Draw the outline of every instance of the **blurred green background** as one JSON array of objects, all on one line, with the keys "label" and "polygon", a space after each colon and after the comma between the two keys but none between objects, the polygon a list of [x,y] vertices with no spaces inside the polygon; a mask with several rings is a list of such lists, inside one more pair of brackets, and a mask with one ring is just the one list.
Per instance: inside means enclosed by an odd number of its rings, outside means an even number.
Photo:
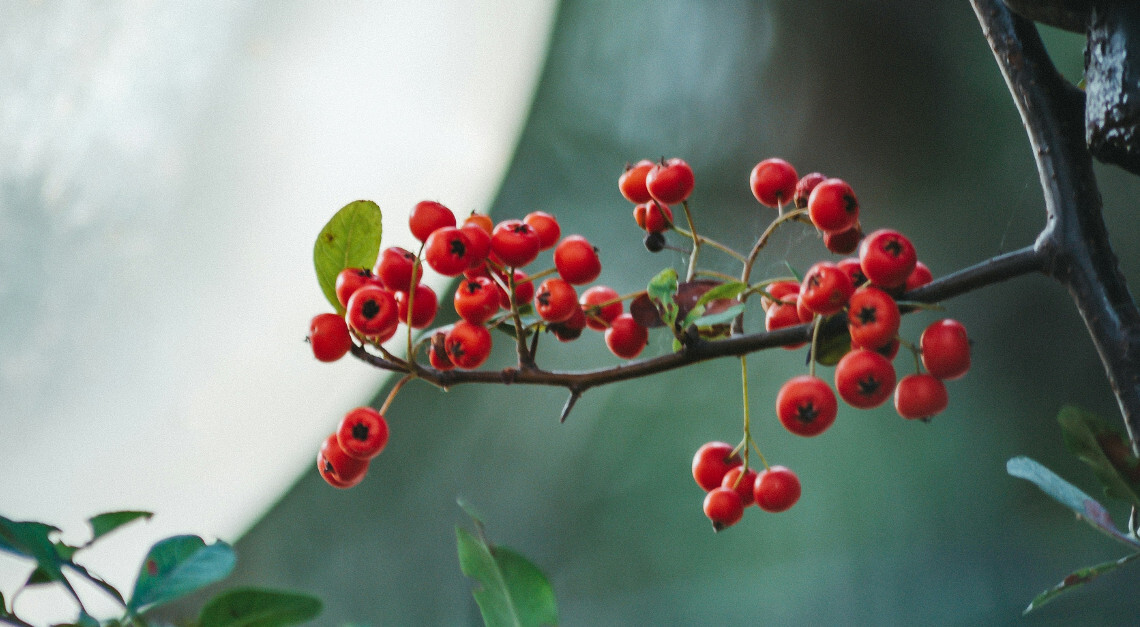
[{"label": "blurred green background", "polygon": [[[702,492],[689,475],[691,455],[704,441],[740,438],[739,364],[732,358],[587,392],[564,425],[557,423],[565,392],[527,387],[461,386],[444,393],[425,385],[407,385],[388,412],[393,438],[363,484],[349,491],[332,490],[310,471],[238,545],[239,569],[227,582],[299,588],[320,595],[327,605],[320,624],[425,625],[479,624],[479,614],[455,557],[454,526],[472,526],[455,502],[460,496],[483,514],[491,539],[522,551],[551,576],[564,625],[788,624],[1136,624],[1140,568],[1125,569],[1024,619],[1019,614],[1032,597],[1075,569],[1124,554],[1026,482],[1006,476],[1003,464],[1012,456],[1029,454],[1095,495],[1091,473],[1065,452],[1054,415],[1069,402],[1119,420],[1103,371],[1066,292],[1045,278],[1033,275],[948,301],[946,314],[964,322],[974,341],[974,367],[965,379],[950,383],[951,407],[930,424],[905,422],[888,406],[870,411],[841,410],[836,426],[818,438],[802,439],[784,432],[771,414],[775,391],[785,378],[803,371],[804,351],[768,351],[749,360],[755,438],[770,461],[795,468],[805,486],[801,503],[780,516],[749,509],[742,523],[715,536],[701,511]],[[692,204],[699,231],[744,249],[773,216],[748,193],[747,172],[762,158],[782,156],[804,173],[818,171],[848,179],[860,196],[866,229],[890,226],[907,232],[936,276],[1031,243],[1043,221],[1042,197],[1026,136],[968,2],[798,0],[779,2],[563,2],[559,12],[548,59],[521,142],[492,210],[498,220],[543,210],[558,216],[564,233],[584,233],[601,249],[604,282],[623,292],[637,289],[665,265],[683,266],[680,253],[648,254],[615,181],[624,164],[643,158],[683,156],[697,172]],[[1136,180],[1112,168],[1100,167],[1107,219],[1126,276],[1136,276]],[[778,234],[753,276],[783,273],[784,259],[800,269],[826,253],[814,233],[794,228]],[[538,355],[545,368],[583,369],[618,363],[595,332],[570,345],[545,342]],[[1079,78],[1083,40],[1050,30],[1044,34],[1063,73]],[[903,333],[912,339],[939,314],[921,314],[905,321]],[[655,332],[647,354],[668,351],[669,341]],[[493,363],[509,363],[512,348],[500,340]],[[711,250],[702,258],[716,269],[733,270]]]}]

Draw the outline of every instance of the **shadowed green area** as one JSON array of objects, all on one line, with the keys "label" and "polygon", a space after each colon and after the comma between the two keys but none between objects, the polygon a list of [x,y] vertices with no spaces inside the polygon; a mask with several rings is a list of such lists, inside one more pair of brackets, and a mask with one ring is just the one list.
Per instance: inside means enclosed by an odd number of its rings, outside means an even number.
[{"label": "shadowed green area", "polygon": [[[755,436],[768,460],[797,470],[805,493],[794,509],[774,516],[750,508],[740,524],[714,536],[700,509],[703,494],[690,477],[691,456],[706,440],[736,441],[740,436],[739,363],[731,359],[588,391],[563,425],[557,423],[565,392],[516,386],[461,386],[444,393],[421,383],[407,385],[390,408],[391,441],[359,488],[333,491],[308,467],[275,509],[236,545],[239,566],[228,582],[306,590],[323,598],[322,624],[479,624],[479,614],[456,559],[454,526],[466,518],[454,501],[459,495],[483,513],[490,535],[534,561],[550,577],[565,625],[764,624],[1132,624],[1140,611],[1140,574],[1125,569],[1024,619],[1020,612],[1032,597],[1078,566],[1116,558],[1120,548],[1090,532],[1032,486],[1005,475],[1006,459],[1028,454],[1080,486],[1093,486],[1088,468],[1067,454],[1054,416],[1063,404],[1079,404],[1107,417],[1118,415],[1102,369],[1067,293],[1043,277],[1023,277],[946,303],[947,311],[906,317],[901,333],[911,338],[942,314],[962,320],[974,341],[973,370],[949,386],[951,407],[930,424],[904,422],[889,406],[866,412],[843,408],[834,428],[814,439],[797,438],[783,431],[770,410],[779,384],[804,370],[806,350],[757,353],[748,360]],[[697,172],[692,205],[698,231],[745,250],[773,215],[748,193],[748,172],[759,159],[780,155],[805,173],[816,170],[847,179],[859,195],[865,229],[889,226],[907,232],[936,276],[1031,243],[1043,221],[1041,193],[1024,132],[968,3],[873,1],[566,3],[561,7],[545,72],[516,155],[492,211],[499,220],[541,210],[558,216],[564,234],[583,233],[601,249],[603,282],[624,293],[641,288],[666,265],[684,267],[681,252],[649,253],[615,182],[625,162],[682,155]],[[1126,275],[1136,276],[1136,180],[1101,167],[1107,217]],[[798,271],[827,254],[813,232],[791,227],[776,235],[752,276],[786,275],[785,258]],[[591,330],[573,345],[544,341],[538,359],[543,367],[581,369],[618,362]],[[1080,42],[1056,36],[1048,41],[1068,68],[1081,53]],[[701,257],[715,269],[735,273],[734,261],[707,249]],[[514,349],[498,335],[491,363],[510,364]],[[670,350],[671,337],[654,331],[647,354]],[[910,367],[905,355],[895,362],[901,377]],[[1111,510],[1123,526],[1126,510]]]}]

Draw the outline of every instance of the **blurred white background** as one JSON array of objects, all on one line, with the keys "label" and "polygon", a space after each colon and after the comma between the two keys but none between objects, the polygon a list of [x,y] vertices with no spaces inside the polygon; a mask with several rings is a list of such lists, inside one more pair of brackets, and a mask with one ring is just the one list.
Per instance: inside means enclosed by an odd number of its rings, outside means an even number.
[{"label": "blurred white background", "polygon": [[[410,245],[405,213],[419,199],[441,200],[459,215],[488,206],[511,154],[541,68],[555,6],[552,1],[479,3],[448,2],[137,2],[9,2],[0,9],[0,461],[0,514],[16,520],[39,520],[61,526],[68,541],[83,542],[88,515],[120,509],[154,510],[154,520],[115,532],[80,561],[128,593],[140,560],[153,541],[174,533],[193,533],[233,541],[313,464],[317,447],[345,410],[369,400],[383,376],[357,363],[319,364],[304,342],[310,317],[330,309],[317,286],[311,264],[313,238],[335,210],[358,197],[376,200],[384,211],[385,245]],[[18,600],[19,613],[45,622],[73,618],[75,609],[61,595],[30,591]],[[0,590],[10,592],[26,578],[31,566],[0,553]],[[88,608],[114,612],[109,601]]]}]

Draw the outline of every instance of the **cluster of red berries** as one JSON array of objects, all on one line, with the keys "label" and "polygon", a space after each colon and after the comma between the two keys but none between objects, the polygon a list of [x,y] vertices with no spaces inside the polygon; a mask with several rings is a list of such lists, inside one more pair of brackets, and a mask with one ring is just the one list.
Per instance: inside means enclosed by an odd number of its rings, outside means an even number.
[{"label": "cluster of red berries", "polygon": [[317,456],[317,467],[320,474],[330,485],[340,488],[348,488],[359,484],[363,479],[368,469],[370,460],[378,455],[386,445],[389,435],[388,426],[383,416],[372,407],[358,407],[347,412],[336,430],[328,436],[321,446]]},{"label": "cluster of red berries", "polygon": [[692,474],[698,485],[707,492],[703,506],[705,514],[712,522],[715,530],[719,531],[736,523],[742,518],[745,508],[755,503],[760,509],[770,512],[781,512],[790,508],[800,499],[801,485],[798,477],[794,472],[783,466],[770,466],[759,472],[744,465],[738,451],[729,444],[722,442],[709,442],[699,448],[692,461]]}]

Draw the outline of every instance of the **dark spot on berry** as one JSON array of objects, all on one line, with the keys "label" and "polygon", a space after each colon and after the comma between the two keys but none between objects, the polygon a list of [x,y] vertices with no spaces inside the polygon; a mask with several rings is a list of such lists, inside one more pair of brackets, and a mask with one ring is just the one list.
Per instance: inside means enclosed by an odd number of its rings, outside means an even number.
[{"label": "dark spot on berry", "polygon": [[551,299],[551,294],[549,290],[544,290],[538,294],[536,300],[539,305],[545,307],[550,305]]},{"label": "dark spot on berry", "polygon": [[875,307],[867,306],[860,309],[857,313],[857,318],[860,324],[870,324],[877,321],[877,310]]},{"label": "dark spot on berry", "polygon": [[378,315],[381,309],[379,304],[373,299],[368,299],[363,304],[361,308],[361,313],[365,318],[370,320]]},{"label": "dark spot on berry", "polygon": [[803,404],[797,405],[795,418],[802,423],[812,423],[819,416],[819,412],[811,401],[808,401]]},{"label": "dark spot on berry", "polygon": [[449,242],[449,250],[452,255],[461,258],[465,256],[466,252],[466,247],[462,240],[455,238]]},{"label": "dark spot on berry", "polygon": [[852,214],[857,212],[859,208],[858,202],[854,195],[848,194],[843,195],[845,213]]},{"label": "dark spot on berry", "polygon": [[857,381],[859,393],[862,396],[870,397],[875,395],[881,386],[881,382],[871,376],[865,378]]},{"label": "dark spot on berry", "polygon": [[361,422],[357,422],[352,429],[352,436],[354,440],[365,441],[368,439],[370,431],[368,427]]},{"label": "dark spot on berry", "polygon": [[896,239],[891,238],[883,244],[883,251],[896,258],[902,255],[904,246]]}]

